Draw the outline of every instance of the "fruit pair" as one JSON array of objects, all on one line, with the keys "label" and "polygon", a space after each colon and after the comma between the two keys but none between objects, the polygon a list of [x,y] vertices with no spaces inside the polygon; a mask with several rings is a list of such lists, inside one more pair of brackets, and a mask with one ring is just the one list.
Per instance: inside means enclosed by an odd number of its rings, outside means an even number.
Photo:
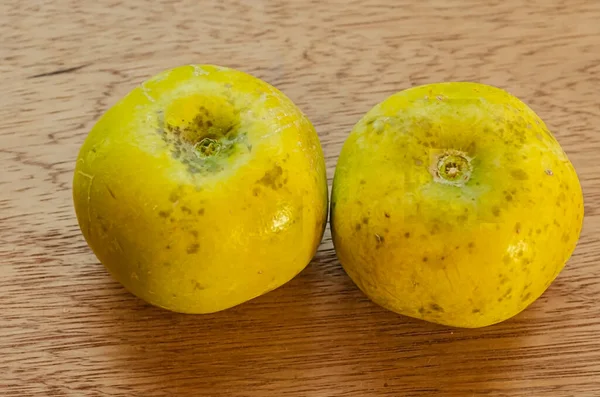
[{"label": "fruit pair", "polygon": [[[209,64],[170,69],[141,84],[105,113],[91,131],[80,151],[74,174],[73,193],[76,215],[86,241],[111,274],[131,292],[154,305],[179,312],[206,313],[227,309],[279,287],[299,273],[313,258],[327,223],[328,197],[325,164],[319,140],[311,123],[287,97],[272,86],[245,73]],[[573,251],[580,232],[583,214],[581,189],[573,167],[542,121],[523,103],[499,89],[474,83],[444,83],[413,88],[394,95],[373,108],[358,122],[343,147],[336,169],[332,190],[331,226],[334,245],[343,267],[360,289],[376,303],[402,314],[447,325],[473,327],[488,325],[511,317],[533,302],[555,278]]]}]

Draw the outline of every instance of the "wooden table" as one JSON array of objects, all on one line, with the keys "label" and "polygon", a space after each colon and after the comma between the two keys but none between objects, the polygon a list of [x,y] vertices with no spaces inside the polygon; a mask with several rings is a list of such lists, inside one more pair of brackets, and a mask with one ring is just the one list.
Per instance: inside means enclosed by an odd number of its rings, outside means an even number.
[{"label": "wooden table", "polygon": [[[0,116],[0,395],[5,396],[434,396],[600,396],[600,173],[600,2],[595,0],[497,1],[462,0],[402,1],[381,0],[195,1],[87,1],[61,0],[41,2],[12,0],[0,3],[0,70],[2,78]],[[402,317],[381,309],[363,296],[345,275],[336,259],[328,230],[314,262],[289,284],[250,302],[215,315],[195,316],[170,313],[142,303],[112,280],[88,248],[77,226],[71,199],[71,179],[77,150],[98,117],[139,82],[164,69],[186,63],[214,63],[242,69],[272,83],[291,97],[315,124],[325,150],[330,182],[342,142],[361,115],[388,95],[413,85],[444,80],[471,80],[502,86],[529,103],[547,122],[578,169],[584,189],[586,218],[580,243],[566,269],[544,295],[526,311],[505,323],[478,330],[452,329]]]}]

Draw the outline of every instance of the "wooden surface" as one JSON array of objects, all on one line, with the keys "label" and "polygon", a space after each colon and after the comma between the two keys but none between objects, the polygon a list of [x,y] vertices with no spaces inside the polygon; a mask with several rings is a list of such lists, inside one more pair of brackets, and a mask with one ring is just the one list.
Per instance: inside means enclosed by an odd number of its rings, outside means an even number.
[{"label": "wooden surface", "polygon": [[[600,152],[600,6],[598,0],[490,0],[234,1],[164,1],[160,2],[87,0],[26,1],[6,0],[0,3],[0,71],[2,79],[0,114],[0,396],[442,396],[600,396],[600,175],[597,163]],[[150,307],[123,290],[103,269],[86,245],[76,223],[70,195],[72,172],[77,151],[97,117],[139,82],[164,69],[186,63],[214,63],[245,70],[272,83],[289,95],[315,124],[325,149],[330,182],[342,142],[361,115],[389,94],[412,85],[445,80],[472,80],[502,86],[532,105],[556,135],[580,174],[585,196],[586,218],[580,244],[564,272],[541,298],[518,317],[496,326],[477,330],[452,329],[394,315],[369,302],[350,281],[335,258],[328,230],[315,261],[293,281],[269,294],[225,312],[206,316],[179,315]]]}]

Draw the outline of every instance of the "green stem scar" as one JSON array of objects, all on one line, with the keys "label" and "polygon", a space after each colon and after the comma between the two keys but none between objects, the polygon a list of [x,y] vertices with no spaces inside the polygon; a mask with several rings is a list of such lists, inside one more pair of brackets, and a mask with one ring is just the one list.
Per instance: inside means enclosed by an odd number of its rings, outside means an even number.
[{"label": "green stem scar", "polygon": [[172,158],[182,163],[191,174],[203,174],[220,172],[230,167],[232,163],[240,160],[241,156],[247,156],[250,152],[252,147],[249,142],[248,133],[241,126],[240,114],[227,99],[218,95],[205,96],[193,95],[174,99],[168,106],[166,110],[158,112],[157,116],[158,132],[170,150]]},{"label": "green stem scar", "polygon": [[194,145],[194,150],[195,148],[197,154],[201,157],[208,157],[217,154],[221,151],[221,143],[214,139],[210,138],[203,138],[202,140]]},{"label": "green stem scar", "polygon": [[435,181],[440,183],[457,186],[463,186],[470,179],[472,171],[471,159],[465,152],[454,150],[444,152],[437,157],[432,165],[432,173]]}]

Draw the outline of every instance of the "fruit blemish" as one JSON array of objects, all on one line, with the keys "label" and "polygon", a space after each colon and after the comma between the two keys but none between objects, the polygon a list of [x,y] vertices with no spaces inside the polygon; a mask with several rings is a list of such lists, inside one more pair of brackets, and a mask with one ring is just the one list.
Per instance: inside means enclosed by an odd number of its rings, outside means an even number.
[{"label": "fruit blemish", "polygon": [[228,97],[217,95],[208,96],[204,95],[195,95],[183,97],[175,100],[165,111],[158,114],[158,131],[169,149],[173,158],[183,163],[190,173],[220,172],[226,168],[231,158],[251,151],[251,146],[248,141],[247,134],[240,131],[240,122],[239,111],[236,111]]}]

